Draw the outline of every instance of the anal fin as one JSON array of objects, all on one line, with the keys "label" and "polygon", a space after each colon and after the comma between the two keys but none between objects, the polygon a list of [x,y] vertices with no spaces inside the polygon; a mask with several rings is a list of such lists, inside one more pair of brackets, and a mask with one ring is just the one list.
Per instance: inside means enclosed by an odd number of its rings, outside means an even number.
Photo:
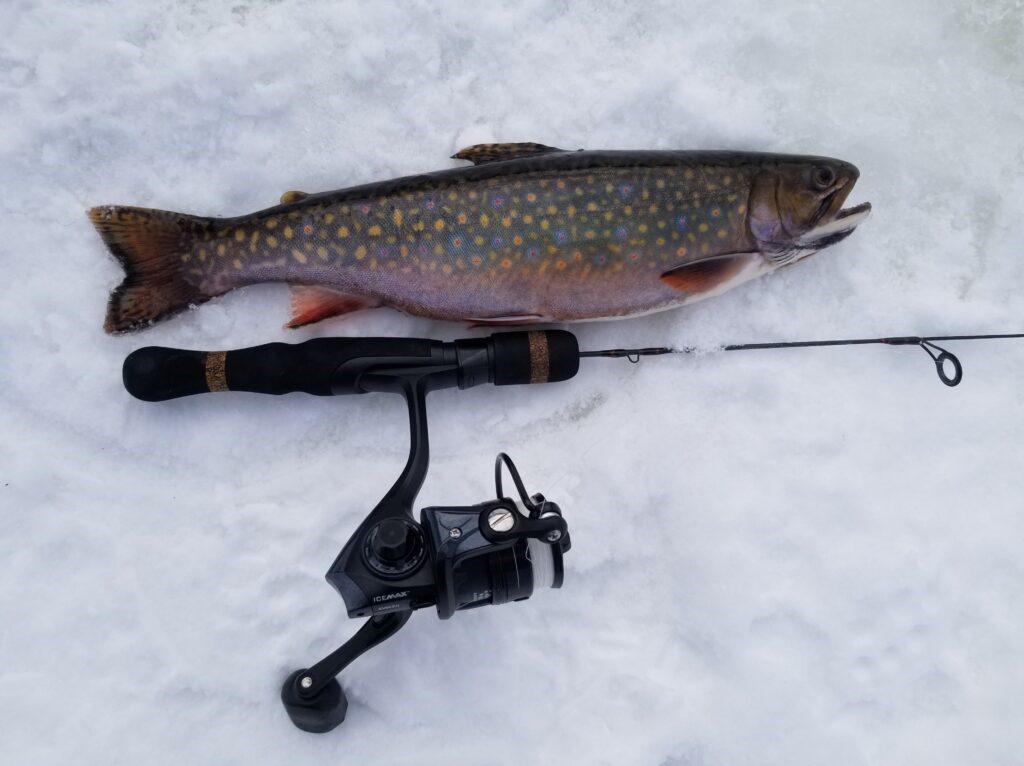
[{"label": "anal fin", "polygon": [[291,304],[292,318],[284,327],[296,328],[332,317],[379,306],[379,302],[365,296],[352,295],[327,288],[316,286],[296,285],[291,287]]},{"label": "anal fin", "polygon": [[476,165],[508,160],[538,156],[543,154],[564,152],[565,150],[537,143],[527,142],[520,143],[502,143],[478,144],[462,149],[452,156],[453,159],[467,160]]},{"label": "anal fin", "polygon": [[702,259],[683,265],[662,274],[660,278],[665,284],[684,293],[694,295],[724,291],[733,284],[737,284],[758,275],[764,259],[759,252],[742,252]]}]

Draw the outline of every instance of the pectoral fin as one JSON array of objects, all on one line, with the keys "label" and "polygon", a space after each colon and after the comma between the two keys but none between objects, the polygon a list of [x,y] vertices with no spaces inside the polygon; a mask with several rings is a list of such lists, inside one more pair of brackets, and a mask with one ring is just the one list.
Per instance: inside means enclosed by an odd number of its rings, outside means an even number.
[{"label": "pectoral fin", "polygon": [[759,252],[745,252],[713,257],[692,262],[676,268],[661,275],[660,280],[675,289],[688,294],[700,294],[714,291],[721,292],[734,285],[758,275],[763,267],[763,258]]},{"label": "pectoral fin", "polygon": [[290,204],[301,200],[308,196],[308,193],[294,190],[284,192],[281,196],[280,201],[281,204]]},{"label": "pectoral fin", "polygon": [[475,145],[462,149],[452,156],[453,159],[461,159],[470,161],[475,165],[479,165],[494,162],[538,156],[544,154],[561,152],[565,150],[536,143],[527,142],[523,143],[496,143]]},{"label": "pectoral fin", "polygon": [[291,287],[291,304],[292,318],[285,326],[289,328],[295,328],[320,321],[327,318],[341,315],[364,309],[379,306],[379,302],[365,296],[352,295],[317,286],[296,285]]}]

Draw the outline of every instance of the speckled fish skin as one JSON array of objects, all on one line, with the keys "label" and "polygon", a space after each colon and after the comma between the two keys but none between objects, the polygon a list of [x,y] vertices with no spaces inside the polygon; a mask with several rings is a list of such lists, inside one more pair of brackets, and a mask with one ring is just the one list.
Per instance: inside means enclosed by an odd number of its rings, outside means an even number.
[{"label": "speckled fish skin", "polygon": [[[830,158],[713,151],[563,151],[544,147],[534,156],[515,157],[515,145],[498,145],[498,159],[490,159],[484,146],[459,153],[482,164],[309,196],[240,218],[208,219],[136,208],[96,207],[89,214],[129,275],[110,301],[107,330],[115,332],[147,324],[183,308],[159,293],[152,278],[132,271],[133,249],[152,249],[137,232],[148,226],[165,240],[160,248],[173,251],[177,273],[163,275],[191,305],[251,283],[278,282],[327,288],[348,297],[337,306],[297,315],[296,325],[364,306],[387,305],[424,317],[485,322],[571,321],[636,315],[692,302],[784,265],[845,237],[854,228],[839,226],[840,208],[859,175],[855,166]],[[832,221],[832,228],[821,241],[801,239]]]}]

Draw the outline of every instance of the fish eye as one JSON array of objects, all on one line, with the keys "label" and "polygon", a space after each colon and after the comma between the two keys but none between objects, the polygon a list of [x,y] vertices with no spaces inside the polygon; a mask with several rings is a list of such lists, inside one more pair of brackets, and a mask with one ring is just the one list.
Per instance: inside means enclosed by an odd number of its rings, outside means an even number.
[{"label": "fish eye", "polygon": [[824,190],[830,187],[835,181],[836,175],[833,169],[827,166],[819,166],[814,168],[811,174],[811,180],[813,185],[820,190]]}]

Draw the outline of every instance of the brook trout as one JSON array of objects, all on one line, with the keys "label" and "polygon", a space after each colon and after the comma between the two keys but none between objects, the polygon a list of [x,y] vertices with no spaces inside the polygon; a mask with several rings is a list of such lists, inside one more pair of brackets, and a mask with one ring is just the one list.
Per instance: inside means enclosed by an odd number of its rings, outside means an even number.
[{"label": "brook trout", "polygon": [[239,287],[270,281],[293,284],[291,328],[369,307],[388,305],[416,315],[484,324],[510,324],[614,318],[659,311],[700,300],[797,261],[847,237],[870,212],[870,203],[841,209],[860,173],[854,165],[832,158],[723,151],[568,151],[533,143],[476,145],[453,155],[474,165],[317,194],[287,191],[277,206],[236,218],[211,218],[134,207],[100,206],[88,211],[92,222],[127,275],[110,297],[104,329],[112,333],[140,328]]}]

